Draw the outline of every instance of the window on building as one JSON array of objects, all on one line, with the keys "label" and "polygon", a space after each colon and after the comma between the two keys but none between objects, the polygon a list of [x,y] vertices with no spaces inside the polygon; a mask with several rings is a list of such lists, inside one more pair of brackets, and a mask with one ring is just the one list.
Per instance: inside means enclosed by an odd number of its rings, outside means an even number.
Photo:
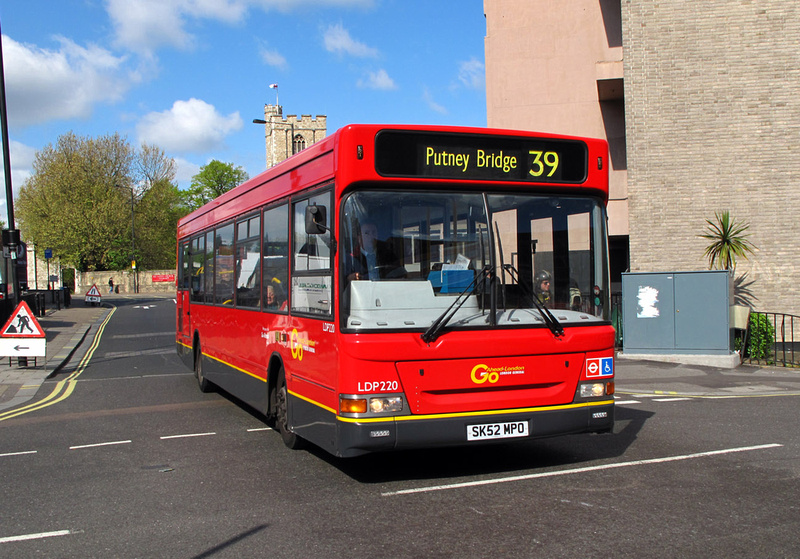
[{"label": "window on building", "polygon": [[298,153],[303,150],[306,146],[305,140],[302,135],[296,134],[293,138],[293,144],[292,153],[294,154]]}]

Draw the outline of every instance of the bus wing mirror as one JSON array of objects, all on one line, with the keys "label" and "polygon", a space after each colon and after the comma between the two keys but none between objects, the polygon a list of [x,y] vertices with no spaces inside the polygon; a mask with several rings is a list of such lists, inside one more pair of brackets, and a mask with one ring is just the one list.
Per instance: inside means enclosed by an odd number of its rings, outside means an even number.
[{"label": "bus wing mirror", "polygon": [[307,234],[323,234],[331,229],[326,225],[327,219],[325,206],[310,205],[305,208],[305,230]]}]

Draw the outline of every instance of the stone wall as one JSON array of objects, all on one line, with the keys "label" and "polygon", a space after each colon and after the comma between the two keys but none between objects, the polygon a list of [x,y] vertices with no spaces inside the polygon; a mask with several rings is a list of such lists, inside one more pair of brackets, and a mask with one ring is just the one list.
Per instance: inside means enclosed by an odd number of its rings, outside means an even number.
[{"label": "stone wall", "polygon": [[[113,278],[115,287],[119,286],[119,293],[134,293],[134,274],[129,271],[96,271],[76,274],[76,295],[83,295],[95,284],[102,294],[107,294],[109,290],[108,279]],[[139,293],[172,293],[176,292],[175,270],[149,270],[147,271],[139,271],[137,280]],[[169,277],[173,277],[171,281],[166,281]]]},{"label": "stone wall", "polygon": [[800,3],[781,0],[731,0],[699,3],[682,0],[622,0],[631,271],[671,271],[704,269],[708,266],[704,251],[709,241],[700,237],[714,213],[729,210],[735,218],[749,222],[750,240],[759,248],[754,255],[737,265],[737,276],[746,273],[757,310],[800,314],[800,240],[800,146]]}]

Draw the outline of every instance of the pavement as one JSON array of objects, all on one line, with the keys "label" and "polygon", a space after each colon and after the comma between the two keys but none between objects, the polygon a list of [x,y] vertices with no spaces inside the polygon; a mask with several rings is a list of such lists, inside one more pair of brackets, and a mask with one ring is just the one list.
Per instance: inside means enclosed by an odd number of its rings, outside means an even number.
[{"label": "pavement", "polygon": [[[718,398],[793,395],[800,395],[800,370],[777,367],[762,367],[743,365],[733,369],[642,360],[618,359],[615,363],[616,391],[618,395],[668,395],[704,398]],[[76,297],[69,308],[47,310],[46,316],[37,318],[46,335],[46,359],[39,358],[35,366],[33,358],[28,358],[28,366],[20,366],[16,359],[0,356],[0,411],[21,405],[34,397],[45,380],[57,374],[69,361],[81,344],[91,344],[89,333],[92,327],[100,324],[112,307],[114,300],[132,296],[117,295],[108,297],[104,296],[101,306],[91,306]]]},{"label": "pavement", "polygon": [[0,411],[12,408],[22,404],[33,398],[42,384],[47,378],[56,374],[70,359],[76,350],[86,338],[89,331],[93,325],[102,321],[112,307],[105,303],[99,306],[86,305],[81,299],[73,299],[71,307],[58,309],[48,308],[45,317],[36,317],[46,336],[46,357],[27,358],[27,366],[21,366],[17,358],[0,357]]}]

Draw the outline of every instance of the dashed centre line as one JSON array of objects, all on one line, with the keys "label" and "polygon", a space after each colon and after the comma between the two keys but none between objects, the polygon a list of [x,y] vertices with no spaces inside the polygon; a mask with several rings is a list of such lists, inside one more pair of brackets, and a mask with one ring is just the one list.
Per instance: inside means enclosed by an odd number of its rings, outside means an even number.
[{"label": "dashed centre line", "polygon": [[6,457],[24,455],[31,454],[35,454],[39,451],[33,450],[31,451],[24,451],[16,452],[4,453],[0,454],[0,457]]},{"label": "dashed centre line", "polygon": [[161,436],[160,439],[163,440],[183,438],[187,438],[196,437],[216,435],[216,432],[207,432],[203,433],[199,433],[185,434],[165,436]]},{"label": "dashed centre line", "polygon": [[99,443],[87,444],[83,445],[71,446],[68,448],[71,450],[99,447],[116,445],[129,444],[133,441],[131,440],[122,440],[120,441],[114,441]]},{"label": "dashed centre line", "polygon": [[70,530],[59,530],[56,531],[37,533],[6,537],[0,538],[0,544],[38,539],[68,535],[72,533]]}]

